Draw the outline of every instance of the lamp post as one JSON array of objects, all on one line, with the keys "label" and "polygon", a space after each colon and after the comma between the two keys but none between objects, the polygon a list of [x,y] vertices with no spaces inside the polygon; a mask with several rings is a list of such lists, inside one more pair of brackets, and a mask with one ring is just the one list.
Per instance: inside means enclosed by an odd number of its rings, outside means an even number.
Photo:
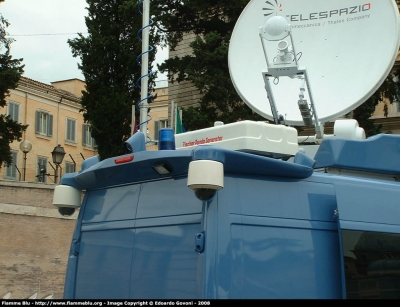
[{"label": "lamp post", "polygon": [[55,147],[51,154],[52,154],[52,158],[53,162],[56,166],[55,175],[55,183],[57,183],[58,171],[59,166],[62,162],[65,154],[66,154],[63,147],[60,146],[62,145],[59,145]]},{"label": "lamp post", "polygon": [[20,143],[20,149],[24,154],[24,159],[23,176],[23,181],[25,181],[26,175],[26,164],[27,156],[26,158],[28,151],[29,153],[32,148],[32,146],[31,142],[25,140]]}]

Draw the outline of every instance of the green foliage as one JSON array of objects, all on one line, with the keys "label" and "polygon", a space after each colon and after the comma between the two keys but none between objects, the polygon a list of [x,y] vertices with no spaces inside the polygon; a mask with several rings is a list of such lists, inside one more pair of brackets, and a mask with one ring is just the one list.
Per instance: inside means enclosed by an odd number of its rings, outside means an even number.
[{"label": "green foliage", "polygon": [[398,72],[395,71],[388,75],[388,76],[383,83],[375,93],[366,101],[360,106],[353,111],[353,118],[357,120],[360,127],[364,128],[367,137],[377,134],[382,133],[382,125],[378,125],[373,122],[370,118],[373,114],[377,105],[381,102],[385,101],[385,116],[387,116],[387,102],[392,103],[397,100],[398,95],[400,88],[399,76]]},{"label": "green foliage", "polygon": [[177,82],[188,81],[192,82],[202,95],[200,106],[195,108],[191,107],[183,111],[183,124],[186,130],[193,130],[213,126],[214,121],[221,121],[228,123],[244,120],[265,120],[260,116],[253,112],[239,97],[233,85],[229,74],[228,59],[228,53],[229,41],[235,24],[242,11],[247,4],[248,0],[215,1],[205,0],[173,1],[152,0],[152,3],[156,21],[167,31],[166,35],[170,48],[174,49],[186,33],[196,33],[195,39],[190,45],[194,53],[180,58],[176,57],[168,59],[165,63],[160,66],[160,70],[168,73],[169,82]]},{"label": "green foliage", "polygon": [[367,137],[377,134],[381,133],[382,131],[381,132],[382,125],[378,125],[373,122],[370,118],[374,112],[377,104],[376,105],[373,99],[370,99],[368,100],[353,111],[353,118],[357,120],[359,124],[359,126],[363,128],[365,131]]},{"label": "green foliage", "polygon": [[151,0],[151,12],[159,26],[165,29],[169,45],[173,49],[177,46],[185,33],[193,33],[198,36],[202,36],[215,31],[221,34],[225,42],[229,42],[230,35],[237,20],[246,5],[250,1],[246,0],[220,0],[218,1],[212,0]]},{"label": "green foliage", "polygon": [[13,163],[9,144],[16,140],[20,142],[24,131],[29,126],[20,124],[10,118],[10,116],[6,116],[0,113],[0,161],[1,165],[4,162],[8,164]]},{"label": "green foliage", "polygon": [[[15,89],[22,74],[24,65],[21,64],[22,59],[13,59],[10,53],[11,44],[14,40],[6,37],[7,34],[6,29],[9,25],[6,19],[0,14],[0,107],[4,108],[7,103],[6,99],[9,94],[11,89]],[[26,130],[27,126],[18,123],[14,121],[8,116],[0,115],[0,168],[4,161],[8,164],[12,163],[10,144],[14,141],[20,141],[23,133]],[[0,0],[0,3],[4,1]]]},{"label": "green foliage", "polygon": [[[142,17],[137,9],[138,0],[87,0],[88,16],[84,19],[89,33],[86,37],[80,34],[78,38],[68,41],[74,56],[82,59],[79,68],[85,77],[86,87],[81,101],[84,120],[91,124],[92,134],[96,141],[99,154],[102,159],[124,154],[123,142],[131,135],[131,123],[132,105],[140,101],[140,88],[136,86],[136,81],[141,77],[141,66],[137,63],[136,59],[142,52],[141,42],[138,38],[137,33],[142,27]],[[155,32],[150,34],[150,45],[155,46],[159,37]],[[149,54],[149,66],[155,58],[155,50]],[[149,85],[150,90],[154,83],[155,74],[150,78]]]}]

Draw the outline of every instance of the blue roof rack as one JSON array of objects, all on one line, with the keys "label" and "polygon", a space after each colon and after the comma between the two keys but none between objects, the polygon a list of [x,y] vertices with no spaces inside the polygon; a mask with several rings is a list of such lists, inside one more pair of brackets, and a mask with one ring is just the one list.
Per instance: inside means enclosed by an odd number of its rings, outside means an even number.
[{"label": "blue roof rack", "polygon": [[395,135],[380,134],[364,140],[328,139],[323,141],[315,156],[316,163],[314,169],[323,168],[335,168],[353,170],[372,172],[397,175],[400,174],[400,135]]}]

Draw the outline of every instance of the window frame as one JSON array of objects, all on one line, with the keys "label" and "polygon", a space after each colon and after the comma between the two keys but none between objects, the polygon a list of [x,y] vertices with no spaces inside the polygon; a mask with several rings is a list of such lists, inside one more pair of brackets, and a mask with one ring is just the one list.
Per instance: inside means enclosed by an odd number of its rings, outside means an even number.
[{"label": "window frame", "polygon": [[353,248],[348,249],[349,242],[355,243],[359,240],[354,239],[348,240],[349,236],[345,234],[351,233],[362,232],[392,234],[400,237],[400,222],[397,216],[392,212],[397,212],[400,193],[397,186],[393,185],[389,182],[377,180],[366,180],[361,183],[358,179],[339,181],[334,184],[337,209],[334,214],[338,219],[338,232],[340,244],[340,249],[342,281],[342,299],[351,295],[353,297],[352,289],[347,289],[346,276],[346,272],[350,267],[345,257],[349,255],[346,251],[355,249]]},{"label": "window frame", "polygon": [[10,116],[11,119],[16,122],[19,122],[20,108],[20,104],[16,102],[10,101],[8,103],[7,111],[7,115]]},{"label": "window frame", "polygon": [[91,132],[91,125],[86,123],[85,122],[82,126],[82,145],[86,147],[89,147],[96,148],[97,146],[95,139],[92,137]]},{"label": "window frame", "polygon": [[159,139],[159,130],[168,127],[168,119],[166,118],[160,118],[156,120],[155,119],[154,126],[154,134],[153,136],[154,140],[158,141]]},{"label": "window frame", "polygon": [[67,142],[76,143],[76,126],[77,120],[72,118],[67,117],[66,120],[66,132],[65,139]]},{"label": "window frame", "polygon": [[4,175],[6,179],[15,180],[17,180],[17,169],[16,165],[18,160],[18,151],[11,150],[12,160],[11,166],[6,163],[5,164],[5,171]]},{"label": "window frame", "polygon": [[[37,156],[36,173],[36,177],[38,182],[43,183],[47,183],[47,178],[46,174],[48,173],[48,168],[47,166],[48,162],[48,158],[46,157],[41,156]],[[43,177],[43,181],[41,181],[39,176],[40,174],[40,168],[39,166],[44,164],[41,164],[41,160],[45,162],[45,175]]]},{"label": "window frame", "polygon": [[[42,110],[38,110],[36,111],[35,122],[35,130],[36,134],[45,136],[50,137],[52,136],[53,128],[53,116],[50,112]],[[46,120],[43,119],[45,118]]]},{"label": "window frame", "polygon": [[71,162],[66,161],[64,165],[65,169],[64,174],[69,173],[74,173],[76,171],[75,168],[75,164]]}]

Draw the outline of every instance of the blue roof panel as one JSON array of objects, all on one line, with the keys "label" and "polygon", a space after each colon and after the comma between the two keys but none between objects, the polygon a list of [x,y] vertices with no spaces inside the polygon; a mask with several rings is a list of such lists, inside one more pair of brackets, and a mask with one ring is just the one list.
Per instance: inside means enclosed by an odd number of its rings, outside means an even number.
[{"label": "blue roof panel", "polygon": [[[188,166],[191,161],[198,160],[209,160],[218,161],[224,164],[224,173],[254,176],[268,176],[293,179],[302,179],[310,177],[313,172],[312,163],[303,157],[303,153],[298,153],[294,163],[257,155],[224,149],[216,146],[206,146],[199,146],[191,150],[142,151],[124,156],[120,156],[120,158],[128,157],[133,155],[132,159],[124,163],[118,164],[114,161],[119,157],[106,159],[95,164],[90,163],[89,167],[77,173],[67,174],[62,177],[61,184],[69,185],[81,189],[96,189],[119,185],[128,184],[152,180],[157,180],[170,177],[174,178],[186,175],[188,171]],[[158,174],[152,167],[157,164],[167,164],[171,170],[170,174],[162,175]]]},{"label": "blue roof panel", "polygon": [[324,168],[326,167],[373,172],[389,174],[400,174],[400,135],[395,135],[380,134],[364,140],[330,139],[324,140],[321,144],[315,156],[316,164],[314,168]]}]

